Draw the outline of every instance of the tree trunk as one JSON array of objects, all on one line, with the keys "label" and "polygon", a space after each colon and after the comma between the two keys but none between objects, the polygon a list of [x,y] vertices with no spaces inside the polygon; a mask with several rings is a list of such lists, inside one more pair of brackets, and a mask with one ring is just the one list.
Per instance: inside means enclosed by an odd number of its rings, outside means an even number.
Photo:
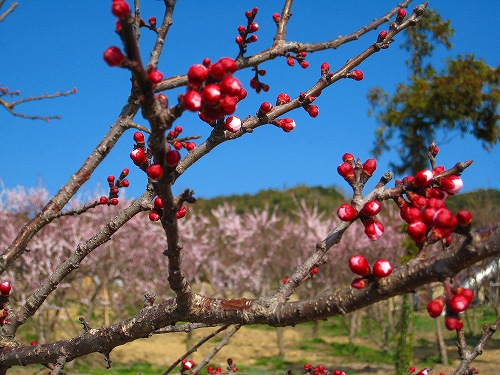
[{"label": "tree trunk", "polygon": [[319,335],[319,329],[320,324],[318,320],[314,320],[316,321],[313,321],[312,338],[317,338]]},{"label": "tree trunk", "polygon": [[284,358],[285,353],[284,352],[284,328],[282,327],[277,327],[276,331],[277,333],[278,352],[278,356],[281,358]]},{"label": "tree trunk", "polygon": [[412,305],[411,296],[408,294],[403,294],[401,325],[395,359],[395,365],[396,375],[405,375],[413,360],[413,343],[414,315],[412,309]]},{"label": "tree trunk", "polygon": [[448,365],[448,359],[447,350],[442,331],[442,319],[443,318],[439,317],[435,319],[436,329],[436,336],[438,347],[439,350],[441,363],[444,365]]}]

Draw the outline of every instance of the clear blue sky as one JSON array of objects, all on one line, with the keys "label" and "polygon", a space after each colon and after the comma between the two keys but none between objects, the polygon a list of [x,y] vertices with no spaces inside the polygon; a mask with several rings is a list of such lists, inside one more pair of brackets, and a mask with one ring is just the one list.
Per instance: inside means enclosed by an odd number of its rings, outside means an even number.
[{"label": "clear blue sky", "polygon": [[[115,19],[110,12],[111,1],[91,1],[81,2],[20,0],[18,8],[0,26],[2,49],[0,83],[27,96],[68,90],[77,87],[78,95],[22,105],[15,109],[29,114],[60,115],[64,118],[49,123],[15,118],[0,107],[0,124],[2,135],[0,178],[6,187],[12,188],[17,185],[34,186],[40,181],[54,194],[80,166],[119,114],[129,92],[129,71],[107,67],[101,55],[108,46],[121,44],[114,32]],[[179,179],[175,191],[192,188],[202,197],[256,192],[268,188],[284,188],[300,184],[347,187],[335,171],[343,153],[350,152],[363,159],[369,158],[377,121],[368,115],[367,91],[370,87],[382,85],[388,92],[407,77],[406,56],[399,47],[403,38],[397,38],[389,50],[380,52],[361,65],[366,77],[363,81],[344,80],[330,87],[316,102],[321,114],[314,120],[301,110],[291,114],[298,126],[289,135],[272,126],[260,128],[254,133],[223,145],[194,166]],[[270,15],[281,10],[280,1],[179,1],[159,69],[167,76],[185,74],[189,66],[209,56],[213,61],[223,56],[237,56],[237,47],[234,41],[237,26],[246,22],[244,11],[258,5],[259,41],[248,49],[250,54],[270,46],[275,26]],[[398,1],[295,1],[287,39],[305,42],[325,41],[352,32],[396,5]],[[458,0],[452,2],[430,1],[430,6],[436,7],[443,17],[451,19],[456,32],[453,51],[437,50],[435,55],[437,65],[448,56],[469,53],[482,57],[491,65],[497,65],[500,59],[498,18],[500,2],[488,0],[468,1]],[[320,63],[327,60],[335,71],[347,60],[366,48],[376,37],[376,31],[335,50],[309,55],[310,68],[288,67],[282,58],[260,66],[268,71],[264,81],[271,86],[270,92],[258,95],[253,93],[239,105],[236,114],[242,118],[255,112],[262,101],[274,102],[280,91],[295,96],[318,80]],[[481,188],[500,188],[499,162],[500,150],[498,146],[489,154],[473,138],[447,134],[445,143],[440,145],[440,162],[450,168],[455,162],[471,159],[476,161],[464,175],[465,191]],[[134,166],[128,156],[133,145],[131,129],[123,137],[107,159],[84,187],[84,191],[93,191],[99,182],[105,185],[108,174],[117,174],[127,166],[131,171],[127,196],[139,196],[145,185],[145,175]],[[185,113],[176,124],[184,127],[184,134],[208,136],[209,127],[191,113]],[[143,19],[162,16],[163,1],[143,0]],[[384,173],[394,154],[388,153],[379,159],[379,173]],[[153,39],[145,29],[141,42],[145,57]],[[247,88],[250,71],[236,74]],[[167,93],[173,102],[179,91]],[[147,124],[139,114],[136,122]]]}]

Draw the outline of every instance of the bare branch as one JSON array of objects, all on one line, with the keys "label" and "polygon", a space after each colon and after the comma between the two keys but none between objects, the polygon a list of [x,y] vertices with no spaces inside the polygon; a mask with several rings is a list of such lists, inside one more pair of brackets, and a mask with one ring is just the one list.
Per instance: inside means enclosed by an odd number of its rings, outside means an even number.
[{"label": "bare branch", "polygon": [[[4,21],[4,20],[8,15],[14,11],[14,10],[18,5],[17,1],[13,3],[11,3],[11,4],[7,10],[4,13],[0,14],[0,22]],[[2,7],[5,1],[6,0],[2,0],[0,3],[0,8]]]},{"label": "bare branch", "polygon": [[[14,111],[15,106],[25,103],[29,102],[55,98],[72,95],[77,93],[76,87],[75,89],[70,90],[60,93],[58,92],[54,94],[45,94],[40,96],[30,97],[11,102],[5,100],[0,97],[0,106],[2,106],[9,112],[14,116],[26,119],[39,120],[43,120],[48,122],[52,119],[61,119],[61,116],[55,115],[48,116],[32,115],[28,115]],[[6,88],[0,88],[0,90],[4,92]]]}]

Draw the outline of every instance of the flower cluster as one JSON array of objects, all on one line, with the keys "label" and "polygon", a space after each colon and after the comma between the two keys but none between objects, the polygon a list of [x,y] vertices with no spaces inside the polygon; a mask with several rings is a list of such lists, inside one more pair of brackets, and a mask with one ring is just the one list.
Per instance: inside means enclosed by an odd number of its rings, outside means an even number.
[{"label": "flower cluster", "polygon": [[[430,369],[426,368],[421,369],[420,371],[416,372],[416,368],[414,366],[410,366],[406,374],[407,375],[415,374],[416,375],[428,375],[430,371]],[[440,372],[442,373],[440,373],[436,375],[444,375],[444,373]]]},{"label": "flower cluster", "polygon": [[184,147],[188,152],[195,149],[197,146],[195,142],[191,142],[184,138],[185,139],[180,139],[179,136],[182,132],[183,130],[182,126],[177,126],[172,130],[168,132],[167,139],[168,143],[172,145],[176,150],[180,150]]},{"label": "flower cluster", "polygon": [[283,55],[287,58],[287,64],[291,67],[295,65],[295,61],[303,68],[305,69],[309,67],[309,62],[305,61],[305,59],[307,56],[307,52],[303,51],[300,52],[296,54],[287,53]]},{"label": "flower cluster", "polygon": [[203,64],[196,64],[190,67],[188,71],[188,85],[186,93],[180,96],[180,101],[183,107],[189,111],[198,112],[201,119],[208,123],[212,123],[220,119],[226,115],[230,115],[234,113],[238,102],[247,96],[247,92],[242,86],[239,80],[232,75],[238,68],[236,63],[233,59],[225,57],[220,59],[212,65],[210,59],[204,59]]},{"label": "flower cluster", "polygon": [[375,262],[372,269],[370,266],[366,258],[360,254],[356,254],[349,259],[349,267],[351,271],[361,277],[357,278],[352,281],[351,286],[357,289],[363,289],[367,286],[369,282],[375,279],[376,280],[387,277],[392,273],[392,264],[388,260],[384,259],[380,259]]},{"label": "flower cluster", "polygon": [[109,186],[109,192],[108,196],[101,196],[98,202],[102,205],[118,205],[119,201],[118,199],[119,193],[119,188],[127,188],[130,184],[129,180],[125,178],[129,175],[129,168],[124,168],[117,179],[115,179],[115,176],[111,175],[107,177],[107,181]]},{"label": "flower cluster", "polygon": [[269,85],[265,84],[266,83],[261,82],[260,78],[261,76],[265,76],[267,72],[263,69],[258,69],[258,67],[255,67],[251,70],[255,71],[254,78],[253,76],[250,80],[250,87],[256,91],[256,93],[260,93],[261,91],[268,92],[270,88]]},{"label": "flower cluster", "polygon": [[428,303],[427,308],[428,313],[432,318],[436,318],[442,314],[445,309],[445,325],[448,330],[458,330],[463,328],[463,321],[458,314],[466,311],[475,296],[472,290],[462,287],[447,288],[445,283],[445,293]]},{"label": "flower cluster", "polygon": [[5,320],[8,315],[8,314],[7,310],[4,310],[4,304],[8,299],[11,290],[11,286],[9,282],[5,281],[1,283],[0,284],[0,310],[3,310],[2,314],[0,314],[0,326],[4,326]]},{"label": "flower cluster", "polygon": [[257,6],[250,11],[246,11],[245,13],[247,20],[247,26],[242,25],[238,26],[238,36],[236,36],[235,41],[238,45],[240,49],[240,55],[243,55],[246,51],[247,44],[256,42],[258,39],[254,33],[258,31],[259,27],[258,23],[254,22],[256,16],[258,11]]},{"label": "flower cluster", "polygon": [[457,174],[447,175],[443,166],[438,166],[430,170],[421,170],[413,176],[408,176],[400,181],[396,181],[396,186],[402,187],[405,192],[404,196],[397,197],[396,202],[400,210],[400,214],[404,221],[408,223],[407,233],[417,244],[432,243],[445,239],[451,243],[451,233],[459,226],[468,227],[472,220],[472,214],[466,210],[461,210],[455,216],[446,206],[445,201],[448,196],[458,193],[464,184]]},{"label": "flower cluster", "polygon": [[[372,200],[365,203],[361,210],[361,214],[358,213],[357,209],[349,204],[344,204],[340,206],[337,212],[338,217],[343,221],[351,221],[360,218],[365,228],[365,233],[369,239],[374,241],[379,239],[384,234],[384,227],[382,223],[374,218],[381,210],[382,206],[378,200]],[[356,163],[353,154],[347,153],[342,156],[343,163],[337,167],[338,173],[353,187],[358,184],[363,185],[373,174],[377,166],[375,159],[367,159],[362,165],[360,162]],[[355,173],[356,169],[360,173]]]},{"label": "flower cluster", "polygon": [[324,366],[320,365],[305,364],[304,367],[305,374],[318,375],[330,375],[328,374],[337,375],[345,375],[347,374],[343,371],[337,369],[332,372],[331,372],[327,369]]}]

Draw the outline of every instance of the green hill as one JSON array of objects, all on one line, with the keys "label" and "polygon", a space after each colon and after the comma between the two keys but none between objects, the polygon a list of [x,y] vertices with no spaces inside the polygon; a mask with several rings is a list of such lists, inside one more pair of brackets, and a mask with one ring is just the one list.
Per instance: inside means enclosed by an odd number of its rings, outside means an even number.
[{"label": "green hill", "polygon": [[311,187],[300,185],[293,188],[282,190],[272,190],[274,189],[263,190],[254,195],[247,194],[241,195],[220,196],[210,199],[198,199],[194,209],[207,213],[212,209],[226,202],[234,206],[239,214],[256,208],[261,208],[268,207],[273,208],[277,205],[279,213],[286,213],[292,211],[296,206],[296,202],[300,202],[303,198],[309,205],[317,205],[319,210],[329,212],[336,211],[339,205],[346,202],[344,195],[337,189],[333,187]]},{"label": "green hill", "polygon": [[[266,207],[273,208],[277,205],[279,213],[288,213],[296,208],[296,202],[300,202],[303,198],[310,206],[317,205],[320,211],[331,212],[336,211],[340,204],[350,201],[339,188],[318,186],[314,187],[309,187],[304,185],[300,185],[295,187],[283,190],[272,190],[274,189],[263,190],[253,195],[248,194],[240,195],[221,196],[210,199],[199,199],[192,209],[208,214],[210,210],[226,202],[236,207],[237,213],[242,213],[257,208],[262,208]],[[478,220],[481,215],[479,222],[487,222],[492,223],[500,221],[500,190],[492,189],[481,189],[473,192],[469,192],[448,197],[446,202],[447,206],[452,212],[456,212],[461,209],[467,209],[471,211]]]}]

